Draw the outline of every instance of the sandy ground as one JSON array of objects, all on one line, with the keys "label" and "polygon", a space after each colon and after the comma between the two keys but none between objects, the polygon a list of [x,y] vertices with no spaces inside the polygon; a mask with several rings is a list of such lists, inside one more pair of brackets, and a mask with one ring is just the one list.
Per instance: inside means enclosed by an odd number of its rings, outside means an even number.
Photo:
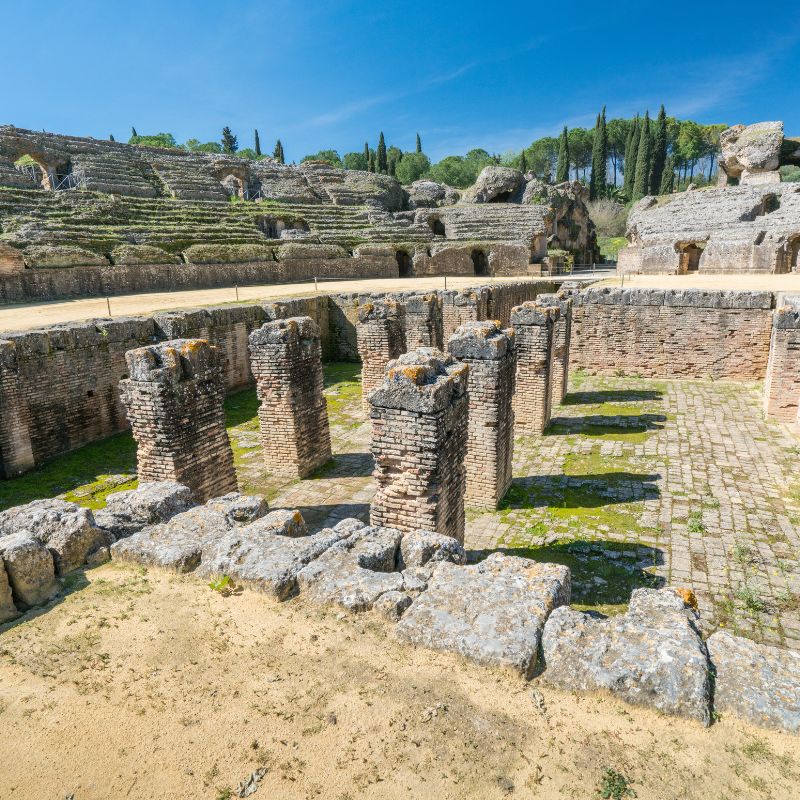
[{"label": "sandy ground", "polygon": [[282,605],[249,591],[225,599],[194,578],[171,576],[108,564],[86,573],[68,596],[0,632],[0,797],[7,799],[207,798],[225,800],[239,782],[263,765],[267,771],[254,798],[437,798],[596,798],[607,768],[623,774],[640,800],[685,799],[797,798],[800,794],[800,740],[724,718],[710,728],[624,705],[608,697],[576,697],[541,686],[539,702],[534,696],[537,685],[445,655],[409,647],[394,640],[390,624],[370,614],[355,616],[294,600]]},{"label": "sandy ground", "polygon": [[[227,288],[172,292],[158,292],[116,296],[109,298],[93,298],[64,301],[0,306],[0,331],[25,330],[58,323],[108,317],[109,303],[113,317],[144,314],[167,309],[187,308],[237,302],[237,289]],[[238,301],[253,301],[312,294],[317,290],[326,293],[351,292],[376,292],[392,290],[420,290],[445,288],[445,277],[401,279],[374,279],[339,281],[320,281],[316,289],[314,283],[276,284],[238,287]],[[492,281],[473,277],[447,277],[446,288],[463,288]],[[520,277],[496,280],[519,281]]]},{"label": "sandy ground", "polygon": [[[624,286],[655,288],[692,288],[726,290],[759,290],[777,292],[800,292],[800,273],[778,275],[767,274],[763,275],[752,274],[730,275],[625,275]],[[623,280],[619,275],[602,281],[602,285],[623,285]]]}]

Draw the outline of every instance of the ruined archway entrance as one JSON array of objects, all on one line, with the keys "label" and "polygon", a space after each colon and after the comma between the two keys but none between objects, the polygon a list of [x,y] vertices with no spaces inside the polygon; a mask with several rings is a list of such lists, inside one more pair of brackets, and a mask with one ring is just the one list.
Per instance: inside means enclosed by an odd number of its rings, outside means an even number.
[{"label": "ruined archway entrance", "polygon": [[444,225],[438,217],[434,218],[429,218],[429,225],[434,236],[438,236],[445,237],[446,233]]},{"label": "ruined archway entrance", "polygon": [[509,201],[512,195],[512,191],[506,191],[498,194],[487,201],[490,203],[504,203]]},{"label": "ruined archway entrance", "polygon": [[244,183],[242,178],[232,174],[228,174],[221,179],[220,182],[227,196],[244,198]]},{"label": "ruined archway entrance", "polygon": [[680,253],[678,274],[684,274],[695,273],[699,271],[700,259],[702,255],[704,247],[704,243],[687,243],[680,247]]},{"label": "ruined archway entrance", "polygon": [[490,275],[488,256],[484,251],[476,249],[471,252],[471,257],[473,264],[475,276],[480,276],[484,277]]},{"label": "ruined archway entrance", "polygon": [[404,278],[411,277],[413,274],[413,262],[409,253],[399,249],[396,253],[396,257],[399,273],[399,277]]},{"label": "ruined archway entrance", "polygon": [[788,269],[787,271],[796,273],[800,272],[800,234],[789,241],[787,250],[788,260]]}]

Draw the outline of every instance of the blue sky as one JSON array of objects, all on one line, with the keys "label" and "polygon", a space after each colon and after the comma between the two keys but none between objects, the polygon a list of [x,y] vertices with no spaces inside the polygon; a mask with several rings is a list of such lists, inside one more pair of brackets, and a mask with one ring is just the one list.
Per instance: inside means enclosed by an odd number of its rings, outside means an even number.
[{"label": "blue sky", "polygon": [[592,125],[599,107],[606,103],[609,116],[627,116],[665,103],[668,113],[708,123],[783,119],[789,134],[800,135],[800,18],[797,2],[651,2],[413,2],[225,1],[37,2],[34,8],[17,0],[0,0],[5,33],[0,54],[0,123],[80,135],[126,140],[134,124],[139,133],[172,132],[178,141],[218,139],[222,126],[230,124],[243,146],[252,146],[252,130],[258,127],[265,151],[280,136],[289,161],[328,146],[343,152],[360,149],[384,130],[388,142],[411,150],[417,130],[433,160],[480,146],[497,153],[520,148],[539,136],[558,133],[562,125]]}]

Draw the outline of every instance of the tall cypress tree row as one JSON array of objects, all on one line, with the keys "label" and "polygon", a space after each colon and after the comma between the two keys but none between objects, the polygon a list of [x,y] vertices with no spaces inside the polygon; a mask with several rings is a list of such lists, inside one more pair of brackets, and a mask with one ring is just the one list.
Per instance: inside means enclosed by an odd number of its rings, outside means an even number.
[{"label": "tall cypress tree row", "polygon": [[660,194],[661,183],[667,157],[667,121],[664,106],[662,103],[656,123],[653,142],[652,159],[650,181],[650,194]]},{"label": "tall cypress tree row", "polygon": [[255,129],[254,134],[254,147],[256,155],[260,157],[262,154],[261,150],[260,143],[259,133],[257,129]]},{"label": "tall cypress tree row", "polygon": [[421,139],[419,133],[417,133],[416,136],[416,152],[418,153],[422,153],[422,148]]},{"label": "tall cypress tree row", "polygon": [[638,200],[647,195],[650,188],[650,175],[652,160],[652,141],[650,127],[649,112],[646,112],[642,122],[637,154],[636,171],[632,193],[632,200]]},{"label": "tall cypress tree row", "polygon": [[669,155],[667,158],[662,174],[658,191],[659,195],[671,194],[674,190],[675,169],[673,156]]},{"label": "tall cypress tree row", "polygon": [[570,162],[568,138],[568,130],[565,124],[560,139],[557,163],[556,172],[556,184],[565,182],[569,180],[569,166]]},{"label": "tall cypress tree row", "polygon": [[605,197],[607,192],[607,175],[608,141],[606,124],[605,105],[598,115],[594,135],[592,154],[592,169],[590,181],[590,199],[595,199]]},{"label": "tall cypress tree row", "polygon": [[385,142],[384,134],[381,130],[379,137],[379,140],[377,150],[377,167],[376,171],[382,174],[387,174],[388,170],[387,153]]},{"label": "tall cypress tree row", "polygon": [[632,199],[633,189],[633,185],[635,180],[638,149],[640,134],[639,118],[637,114],[630,131],[626,142],[624,166],[623,193],[628,200]]}]

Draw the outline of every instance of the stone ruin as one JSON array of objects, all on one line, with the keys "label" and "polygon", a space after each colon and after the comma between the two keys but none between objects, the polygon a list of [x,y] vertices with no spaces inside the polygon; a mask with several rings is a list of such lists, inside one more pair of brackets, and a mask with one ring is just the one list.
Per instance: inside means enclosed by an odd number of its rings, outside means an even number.
[{"label": "stone ruin", "polygon": [[370,518],[373,525],[407,531],[423,528],[464,542],[464,497],[468,407],[467,382],[469,367],[434,349],[421,348],[388,363],[384,381],[368,395],[372,425],[372,451],[375,461],[376,493],[371,506]]},{"label": "stone ruin", "polygon": [[323,393],[323,376],[319,328],[310,317],[296,317],[267,323],[249,335],[250,361],[260,403],[258,414],[264,458],[269,473],[293,477],[307,477],[332,458],[330,434],[326,403]]},{"label": "stone ruin", "polygon": [[237,482],[230,443],[226,432],[223,406],[225,391],[218,351],[205,340],[189,339],[170,341],[130,351],[126,355],[129,377],[120,382],[121,397],[137,444],[137,470],[140,480],[147,482],[171,480],[187,485],[200,501],[237,490]]},{"label": "stone ruin", "polygon": [[369,410],[369,393],[383,382],[386,365],[406,352],[404,319],[406,310],[403,305],[392,299],[383,300],[358,306],[358,322],[356,328],[359,358],[362,365],[362,402],[364,410]]},{"label": "stone ruin", "polygon": [[[513,170],[489,166],[461,199],[455,190],[425,180],[405,189],[391,176],[334,168],[320,161],[285,166],[269,158],[254,161],[230,155],[181,152],[0,126],[0,220],[4,234],[0,249],[0,302],[275,282],[325,278],[403,277],[433,275],[493,276],[538,275],[548,266],[548,247],[571,251],[579,263],[599,261],[593,224],[588,215],[586,189],[572,182],[551,188]],[[512,192],[501,190],[509,178],[516,188]]]},{"label": "stone ruin", "polygon": [[760,123],[752,126],[735,126],[721,133],[720,187],[699,189],[658,197],[648,196],[637,202],[630,212],[626,234],[628,246],[619,251],[617,271],[621,273],[787,273],[800,271],[800,183],[781,183],[780,166],[800,165],[800,139],[784,139],[782,123]]},{"label": "stone ruin", "polygon": [[764,391],[764,411],[770,417],[783,421],[800,423],[800,296],[792,296],[784,298],[784,304],[777,308],[773,317],[771,339]]}]

